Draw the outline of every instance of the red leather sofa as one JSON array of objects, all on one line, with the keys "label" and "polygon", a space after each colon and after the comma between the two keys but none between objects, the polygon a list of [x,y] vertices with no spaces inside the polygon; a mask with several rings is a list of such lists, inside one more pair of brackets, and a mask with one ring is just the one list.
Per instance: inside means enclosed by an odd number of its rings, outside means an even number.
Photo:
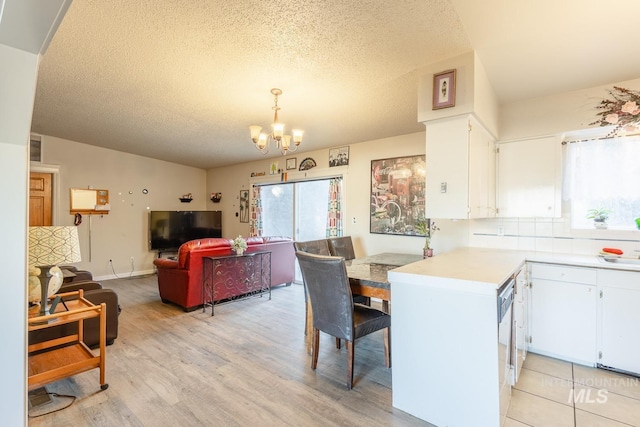
[{"label": "red leather sofa", "polygon": [[[203,284],[203,265],[202,258],[208,256],[216,256],[232,254],[231,244],[233,240],[222,238],[206,238],[189,241],[180,246],[176,260],[165,258],[160,258],[153,260],[157,270],[159,293],[163,302],[177,304],[186,311],[191,311],[202,306],[203,300],[202,288]],[[289,285],[293,282],[295,274],[295,252],[292,239],[285,237],[249,237],[247,241],[248,247],[246,252],[271,251],[271,287],[283,284]],[[233,297],[239,295],[219,295],[216,301]]]}]

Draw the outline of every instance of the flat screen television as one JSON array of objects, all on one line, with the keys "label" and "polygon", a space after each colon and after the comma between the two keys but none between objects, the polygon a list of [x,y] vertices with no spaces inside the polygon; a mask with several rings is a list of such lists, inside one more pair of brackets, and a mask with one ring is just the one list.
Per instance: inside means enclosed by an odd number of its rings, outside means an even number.
[{"label": "flat screen television", "polygon": [[216,237],[222,237],[222,215],[221,211],[151,211],[149,217],[149,236],[150,250],[167,251],[175,251],[184,243],[188,241],[201,238]]}]

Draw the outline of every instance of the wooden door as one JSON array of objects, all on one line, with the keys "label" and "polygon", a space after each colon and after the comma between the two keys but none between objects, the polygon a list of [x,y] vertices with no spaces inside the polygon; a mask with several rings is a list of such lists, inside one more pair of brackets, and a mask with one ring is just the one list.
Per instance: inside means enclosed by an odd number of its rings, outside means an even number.
[{"label": "wooden door", "polygon": [[52,182],[53,178],[51,173],[30,172],[30,176],[29,219],[29,226],[48,226],[52,225]]}]

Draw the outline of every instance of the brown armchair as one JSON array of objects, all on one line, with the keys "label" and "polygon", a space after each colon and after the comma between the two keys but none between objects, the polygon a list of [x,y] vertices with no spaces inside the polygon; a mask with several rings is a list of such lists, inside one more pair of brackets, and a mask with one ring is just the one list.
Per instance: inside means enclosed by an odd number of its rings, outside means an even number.
[{"label": "brown armchair", "polygon": [[60,266],[61,270],[66,270],[74,274],[68,279],[65,278],[65,283],[74,282],[81,282],[92,281],[93,279],[92,273],[90,271],[82,270],[78,270],[78,268],[74,266],[68,265]]}]

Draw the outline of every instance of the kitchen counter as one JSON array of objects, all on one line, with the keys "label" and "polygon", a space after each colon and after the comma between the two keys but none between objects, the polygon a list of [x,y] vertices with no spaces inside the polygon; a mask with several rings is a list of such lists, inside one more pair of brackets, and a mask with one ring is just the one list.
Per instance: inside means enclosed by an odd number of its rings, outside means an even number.
[{"label": "kitchen counter", "polygon": [[422,282],[425,275],[430,277],[430,286],[437,287],[441,286],[471,292],[489,294],[495,296],[497,289],[512,275],[521,268],[527,259],[529,253],[525,252],[484,248],[467,248],[459,249],[397,268],[389,272],[389,280],[408,281],[412,283]]},{"label": "kitchen counter", "polygon": [[[586,267],[601,268],[616,270],[636,271],[640,271],[640,259],[636,257],[628,262],[623,262],[624,258],[617,262],[611,262],[605,261],[602,257],[595,255],[581,255],[543,252],[526,252],[526,260],[530,262],[535,262]],[[623,257],[633,257],[626,254]]]},{"label": "kitchen counter", "polygon": [[[534,262],[631,271],[640,271],[640,258],[637,263],[609,262],[596,255],[581,255],[557,253],[465,247],[424,260],[397,268],[390,272],[390,277],[408,279],[412,276],[428,276],[449,279],[445,285],[454,286],[468,291],[483,292],[493,292],[511,275],[520,268],[523,262]],[[465,284],[457,283],[460,281],[468,282]]]},{"label": "kitchen counter", "polygon": [[[501,349],[498,336],[497,289],[528,262],[553,264],[615,270],[640,271],[640,263],[608,263],[596,255],[576,255],[466,247],[390,270],[388,276],[391,285],[393,313],[392,332],[392,359],[394,364],[392,382],[393,406],[436,425],[500,426],[505,417],[499,379],[506,366],[499,363]],[[459,410],[462,403],[464,411]]]},{"label": "kitchen counter", "polygon": [[499,426],[505,417],[508,404],[502,392],[507,369],[502,357],[509,344],[499,344],[497,304],[497,292],[500,286],[524,266],[527,256],[525,252],[479,248],[463,248],[394,269],[388,273],[392,297],[392,353],[393,367],[392,386],[393,406],[438,426],[452,425]]}]

